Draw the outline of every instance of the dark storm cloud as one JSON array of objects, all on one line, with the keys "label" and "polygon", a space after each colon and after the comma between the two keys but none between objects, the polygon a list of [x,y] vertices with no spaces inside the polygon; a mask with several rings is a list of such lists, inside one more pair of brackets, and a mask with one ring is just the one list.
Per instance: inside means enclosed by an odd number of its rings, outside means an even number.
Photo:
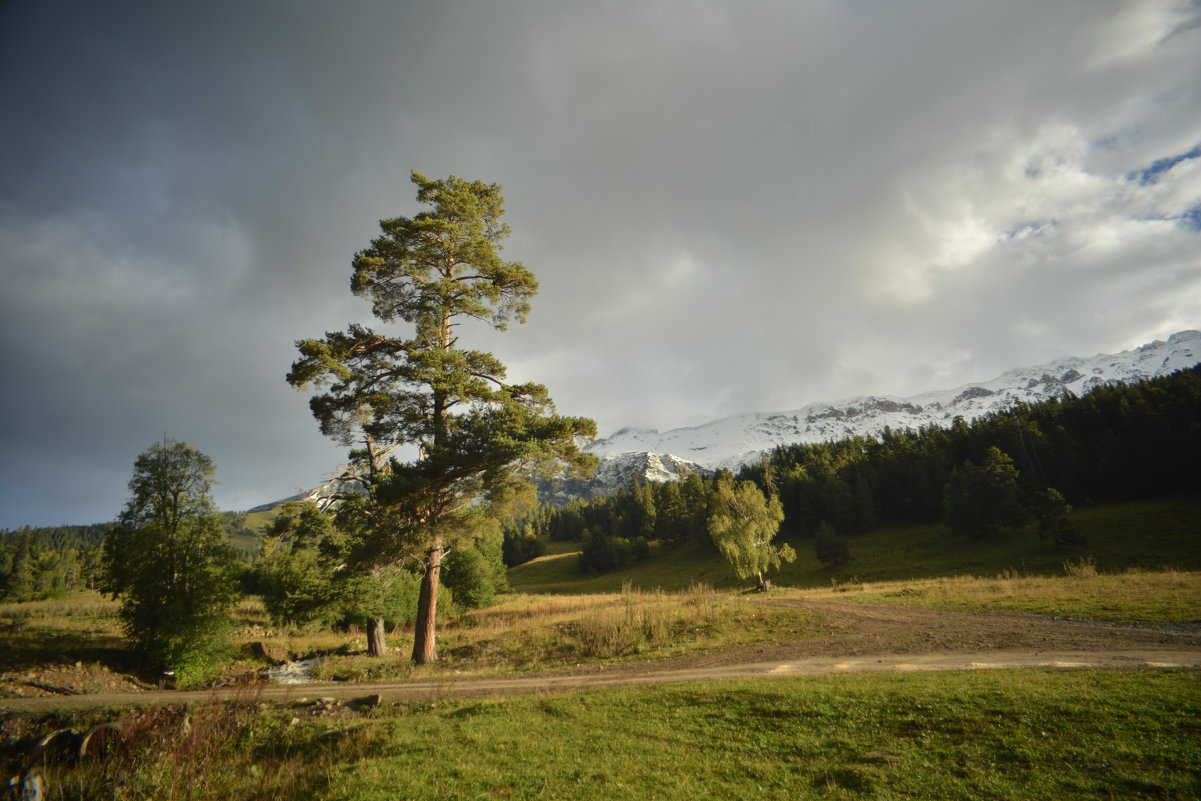
[{"label": "dark storm cloud", "polygon": [[0,332],[7,357],[0,526],[105,519],[119,510],[134,455],[164,433],[196,444],[217,462],[224,507],[246,507],[316,483],[342,454],[319,436],[302,396],[283,384],[295,340],[367,318],[367,307],[347,293],[350,256],[371,239],[377,219],[415,212],[409,169],[505,183],[513,235],[506,253],[532,268],[542,284],[529,324],[502,335],[475,333],[521,377],[547,382],[564,412],[596,416],[604,433],[628,423],[663,427],[871,392],[911,392],[974,380],[1041,359],[1127,347],[1201,322],[1198,233],[1182,222],[1201,202],[1201,109],[1195,3],[1144,3],[697,3],[11,3],[0,10],[0,102],[6,111],[0,165]]}]

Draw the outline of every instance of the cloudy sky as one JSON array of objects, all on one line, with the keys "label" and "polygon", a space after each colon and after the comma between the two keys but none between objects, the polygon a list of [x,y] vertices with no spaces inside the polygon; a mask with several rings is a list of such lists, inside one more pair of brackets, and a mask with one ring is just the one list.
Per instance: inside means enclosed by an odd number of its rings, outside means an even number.
[{"label": "cloudy sky", "polygon": [[745,411],[772,411],[869,393],[899,395],[986,379],[1014,366],[1128,348],[1201,324],[1201,4],[1174,0],[942,2],[636,0],[604,2],[319,2],[264,0],[181,3],[8,0],[0,3],[0,336],[5,363],[0,421],[0,527],[108,521],[121,509],[134,457],[164,434],[193,443],[216,461],[223,508],[246,508],[319,483],[344,453],[321,436],[302,395],[284,383],[296,340],[369,320],[369,306],[348,293],[351,256],[376,234],[378,219],[417,212],[409,170],[503,183],[513,235],[506,248],[541,280],[530,322],[501,335],[475,331],[470,345],[497,353],[516,378],[548,384],[563,413],[595,417],[603,435],[628,425],[671,429]]}]

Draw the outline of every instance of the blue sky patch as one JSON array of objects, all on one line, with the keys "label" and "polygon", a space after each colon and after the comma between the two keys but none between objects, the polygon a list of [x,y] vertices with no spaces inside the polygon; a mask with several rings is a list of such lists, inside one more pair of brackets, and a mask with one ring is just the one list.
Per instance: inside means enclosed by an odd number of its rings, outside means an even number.
[{"label": "blue sky patch", "polygon": [[1201,203],[1184,212],[1180,217],[1178,222],[1187,229],[1197,232],[1201,232]]},{"label": "blue sky patch", "polygon": [[1138,173],[1133,174],[1138,176],[1138,183],[1142,186],[1155,183],[1161,173],[1165,172],[1184,161],[1201,157],[1201,145],[1198,145],[1186,153],[1156,160],[1147,168]]}]

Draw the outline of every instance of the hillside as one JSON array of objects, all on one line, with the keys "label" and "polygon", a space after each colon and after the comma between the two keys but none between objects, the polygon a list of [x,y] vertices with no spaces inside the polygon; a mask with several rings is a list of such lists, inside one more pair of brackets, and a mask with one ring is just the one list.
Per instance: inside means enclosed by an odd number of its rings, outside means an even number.
[{"label": "hillside", "polygon": [[[941,524],[887,526],[849,537],[852,561],[842,568],[826,568],[816,559],[811,538],[794,537],[790,540],[797,552],[797,560],[772,576],[777,585],[807,588],[830,587],[832,582],[883,581],[962,575],[990,576],[1012,571],[1024,574],[1063,575],[1065,562],[1092,560],[1098,570],[1111,571],[1145,568],[1201,569],[1201,498],[1194,497],[1093,506],[1075,511],[1071,519],[1084,542],[1061,549],[1027,529],[1008,533],[997,541],[982,543],[955,537]],[[738,580],[720,554],[704,542],[678,546],[661,542],[652,544],[650,558],[598,576],[580,574],[577,564],[578,543],[552,543],[548,555],[510,569],[508,578],[515,590],[532,593],[613,592],[627,586],[678,591],[698,582],[721,588],[750,587],[750,583]]]}]

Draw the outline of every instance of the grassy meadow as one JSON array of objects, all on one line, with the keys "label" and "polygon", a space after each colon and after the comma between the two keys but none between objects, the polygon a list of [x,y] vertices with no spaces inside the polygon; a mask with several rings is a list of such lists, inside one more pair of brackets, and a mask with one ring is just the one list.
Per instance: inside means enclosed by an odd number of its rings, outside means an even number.
[{"label": "grassy meadow", "polygon": [[[1190,498],[1083,509],[1072,520],[1086,541],[1069,552],[1058,551],[1029,532],[1015,532],[987,544],[956,541],[941,527],[888,528],[851,538],[852,564],[837,570],[820,565],[807,541],[796,542],[798,560],[776,575],[776,595],[910,604],[966,610],[1004,609],[1060,616],[1128,621],[1196,621],[1201,614],[1201,502]],[[821,635],[820,627],[805,611],[764,605],[710,548],[653,544],[651,559],[609,574],[587,577],[576,570],[575,543],[550,543],[549,554],[509,571],[516,592],[502,595],[494,606],[451,618],[439,628],[440,670],[474,674],[516,673],[681,656],[692,652]],[[0,679],[50,664],[79,665],[94,673],[122,674],[131,670],[121,642],[115,603],[95,593],[80,593],[63,599],[25,603],[0,603],[0,629],[5,630],[7,647],[0,655]],[[275,660],[322,654],[317,677],[332,680],[404,678],[415,674],[407,659],[411,635],[399,630],[389,638],[395,656],[381,661],[365,656],[363,635],[356,631],[274,628],[257,597],[248,597],[234,610],[235,650],[228,655],[227,675],[245,675],[268,665],[250,646],[260,643]],[[90,674],[70,686],[98,691],[114,684]]]},{"label": "grassy meadow", "polygon": [[[1201,794],[1201,677],[1195,672],[1113,672],[1060,670],[855,675],[678,685],[479,700],[432,699],[425,703],[320,712],[310,705],[263,709],[253,701],[125,711],[115,718],[124,736],[109,739],[104,755],[83,758],[47,751],[40,764],[55,798],[74,799],[415,799],[740,799],[748,797],[803,799],[1056,799],[1137,798],[1192,799]],[[41,722],[44,730],[71,725],[82,730],[113,715],[79,713]]]},{"label": "grassy meadow", "polygon": [[[372,706],[261,705],[249,686],[242,701],[219,704],[199,699],[187,707],[153,707],[23,717],[0,708],[0,749],[14,771],[35,735],[114,722],[121,731],[83,760],[49,748],[37,758],[55,799],[328,799],[595,798],[1060,799],[1201,797],[1201,675],[1196,671],[999,670],[768,679],[465,700],[437,694],[423,703]],[[389,659],[368,659],[360,631],[276,629],[255,596],[236,607],[227,676],[250,675],[268,663],[254,655],[256,643],[277,659],[322,654],[317,678],[342,681],[506,674],[613,665],[824,635],[820,618],[802,608],[764,604],[708,549],[653,546],[651,559],[611,574],[589,577],[576,572],[573,543],[553,543],[547,556],[510,570],[513,591],[488,608],[448,619],[439,630],[440,663],[433,669],[409,665],[410,634],[395,631]],[[977,610],[1004,609],[1070,617],[1152,622],[1201,619],[1201,501],[1178,499],[1081,510],[1072,518],[1086,542],[1064,553],[1022,531],[984,545],[952,540],[941,527],[890,528],[851,538],[852,564],[835,571],[818,564],[807,541],[797,542],[798,560],[779,574],[769,599],[797,597]],[[103,692],[149,686],[131,675],[112,601],[92,592],[57,600],[1,604],[0,690],[11,697],[32,686],[56,683],[72,692]]]},{"label": "grassy meadow", "polygon": [[786,592],[814,598],[826,597],[847,600],[911,604],[939,608],[979,611],[992,609],[1035,613],[1059,617],[1144,623],[1163,622],[1201,622],[1201,571],[1155,570],[1131,568],[1119,573],[1099,573],[1090,560],[1064,563],[1064,577],[1024,576],[1014,571],[1004,571],[992,577],[961,576],[903,581],[835,584],[818,590]]},{"label": "grassy meadow", "polygon": [[[627,590],[623,592],[566,596],[505,595],[492,607],[461,615],[440,626],[438,671],[464,675],[490,675],[664,659],[708,649],[721,649],[773,639],[797,639],[821,633],[814,616],[801,610],[763,606],[754,598],[697,585],[678,592]],[[412,643],[408,632],[397,632],[390,638],[396,657],[380,660],[365,656],[362,635],[343,635],[343,650],[328,654],[317,669],[318,678],[341,681],[428,676],[429,670],[416,668],[407,660]],[[297,654],[315,649],[305,633],[288,634],[285,647]]]}]

